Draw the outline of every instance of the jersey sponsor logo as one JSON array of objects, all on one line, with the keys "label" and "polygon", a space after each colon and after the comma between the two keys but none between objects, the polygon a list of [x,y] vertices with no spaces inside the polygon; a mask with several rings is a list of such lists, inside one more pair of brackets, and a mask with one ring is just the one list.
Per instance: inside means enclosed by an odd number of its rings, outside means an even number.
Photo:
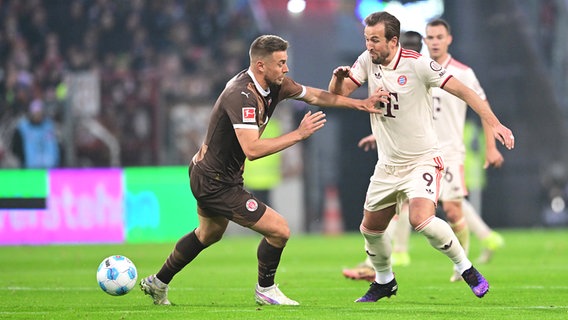
[{"label": "jersey sponsor logo", "polygon": [[435,61],[431,61],[430,64],[430,66],[432,70],[437,72],[442,70],[442,66]]},{"label": "jersey sponsor logo", "polygon": [[242,116],[243,120],[241,120],[245,123],[252,123],[256,122],[256,112],[255,108],[249,107],[243,107],[242,110]]},{"label": "jersey sponsor logo", "polygon": [[257,201],[253,199],[248,199],[246,203],[246,209],[251,212],[253,212],[257,210],[258,209],[258,205]]},{"label": "jersey sponsor logo", "polygon": [[243,91],[241,91],[241,94],[247,97],[248,100],[250,93],[247,93]]},{"label": "jersey sponsor logo", "polygon": [[393,112],[396,110],[399,110],[398,99],[398,93],[394,92],[390,92],[389,95],[389,102],[387,103],[381,103],[381,105],[385,108],[382,115],[385,117],[393,118],[397,118],[396,117]]},{"label": "jersey sponsor logo", "polygon": [[380,72],[376,72],[378,73],[374,73],[375,78],[379,80],[383,77],[382,76]]},{"label": "jersey sponsor logo", "polygon": [[398,84],[402,86],[406,84],[408,79],[407,78],[406,76],[402,75],[400,76],[399,76],[397,80]]}]

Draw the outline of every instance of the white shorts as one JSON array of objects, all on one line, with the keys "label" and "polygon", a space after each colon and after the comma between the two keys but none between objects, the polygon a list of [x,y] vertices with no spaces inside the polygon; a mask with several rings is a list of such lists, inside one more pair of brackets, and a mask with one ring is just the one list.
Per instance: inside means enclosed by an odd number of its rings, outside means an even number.
[{"label": "white shorts", "polygon": [[468,194],[467,189],[465,184],[464,169],[463,163],[459,161],[445,161],[446,168],[442,180],[439,201],[454,201],[463,199]]},{"label": "white shorts", "polygon": [[444,164],[441,157],[437,157],[432,159],[407,166],[390,166],[378,164],[372,177],[367,191],[364,209],[371,212],[380,210],[401,202],[405,199],[419,198],[426,198],[437,204],[440,188],[440,184],[444,168]]}]

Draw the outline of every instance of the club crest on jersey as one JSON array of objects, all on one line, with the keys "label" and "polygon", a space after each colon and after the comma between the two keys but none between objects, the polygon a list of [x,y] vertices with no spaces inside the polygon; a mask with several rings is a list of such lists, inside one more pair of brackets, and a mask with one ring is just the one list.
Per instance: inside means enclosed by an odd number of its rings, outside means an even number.
[{"label": "club crest on jersey", "polygon": [[398,77],[397,81],[400,86],[401,84],[401,86],[406,84],[408,79],[407,78],[406,76],[402,75]]},{"label": "club crest on jersey", "polygon": [[242,121],[245,123],[252,123],[256,122],[256,112],[255,108],[249,107],[243,107],[242,110]]},{"label": "club crest on jersey", "polygon": [[248,199],[246,203],[246,209],[251,212],[253,212],[257,210],[258,209],[258,205],[257,201],[253,199]]}]

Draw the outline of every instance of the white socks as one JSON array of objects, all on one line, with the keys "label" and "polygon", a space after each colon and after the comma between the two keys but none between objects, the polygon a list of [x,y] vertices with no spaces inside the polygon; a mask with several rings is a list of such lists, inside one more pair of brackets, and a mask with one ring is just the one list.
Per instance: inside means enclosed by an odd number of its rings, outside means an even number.
[{"label": "white socks", "polygon": [[464,271],[470,268],[472,264],[467,257],[465,252],[459,242],[459,241],[449,225],[446,222],[435,216],[431,216],[419,225],[416,229],[417,232],[424,234],[432,246],[450,258],[454,264],[456,269],[460,274]]},{"label": "white socks", "polygon": [[384,232],[371,231],[361,225],[360,230],[365,240],[365,248],[368,258],[371,261],[376,272],[376,276],[375,280],[380,284],[384,284],[388,283],[394,279],[394,275],[392,271],[391,263],[390,258],[391,260],[392,247],[390,237]]}]

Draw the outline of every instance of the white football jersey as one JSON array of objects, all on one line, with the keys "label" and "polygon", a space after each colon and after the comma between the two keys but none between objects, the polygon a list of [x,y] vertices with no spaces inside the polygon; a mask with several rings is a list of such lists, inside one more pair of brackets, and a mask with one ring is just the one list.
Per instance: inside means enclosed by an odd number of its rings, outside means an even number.
[{"label": "white football jersey", "polygon": [[[436,131],[438,136],[440,146],[444,159],[448,161],[458,161],[462,164],[465,159],[465,153],[466,149],[463,140],[463,136],[464,126],[466,118],[467,106],[466,102],[440,88],[432,88],[433,104],[433,113]],[[474,71],[468,66],[460,62],[449,56],[447,60],[443,62],[443,67],[454,77],[476,92],[482,100],[486,100],[486,95],[475,75]]]},{"label": "white football jersey", "polygon": [[378,163],[386,165],[409,165],[442,155],[438,146],[438,140],[433,121],[432,100],[431,88],[443,86],[451,76],[444,68],[434,61],[419,54],[414,51],[403,49],[399,47],[397,53],[387,67],[372,63],[370,53],[366,51],[361,54],[351,69],[353,74],[352,79],[359,86],[363,83],[368,81],[369,93],[375,92],[378,88],[383,88],[390,93],[390,102],[383,105],[383,114],[370,114],[372,131],[377,143]]}]

